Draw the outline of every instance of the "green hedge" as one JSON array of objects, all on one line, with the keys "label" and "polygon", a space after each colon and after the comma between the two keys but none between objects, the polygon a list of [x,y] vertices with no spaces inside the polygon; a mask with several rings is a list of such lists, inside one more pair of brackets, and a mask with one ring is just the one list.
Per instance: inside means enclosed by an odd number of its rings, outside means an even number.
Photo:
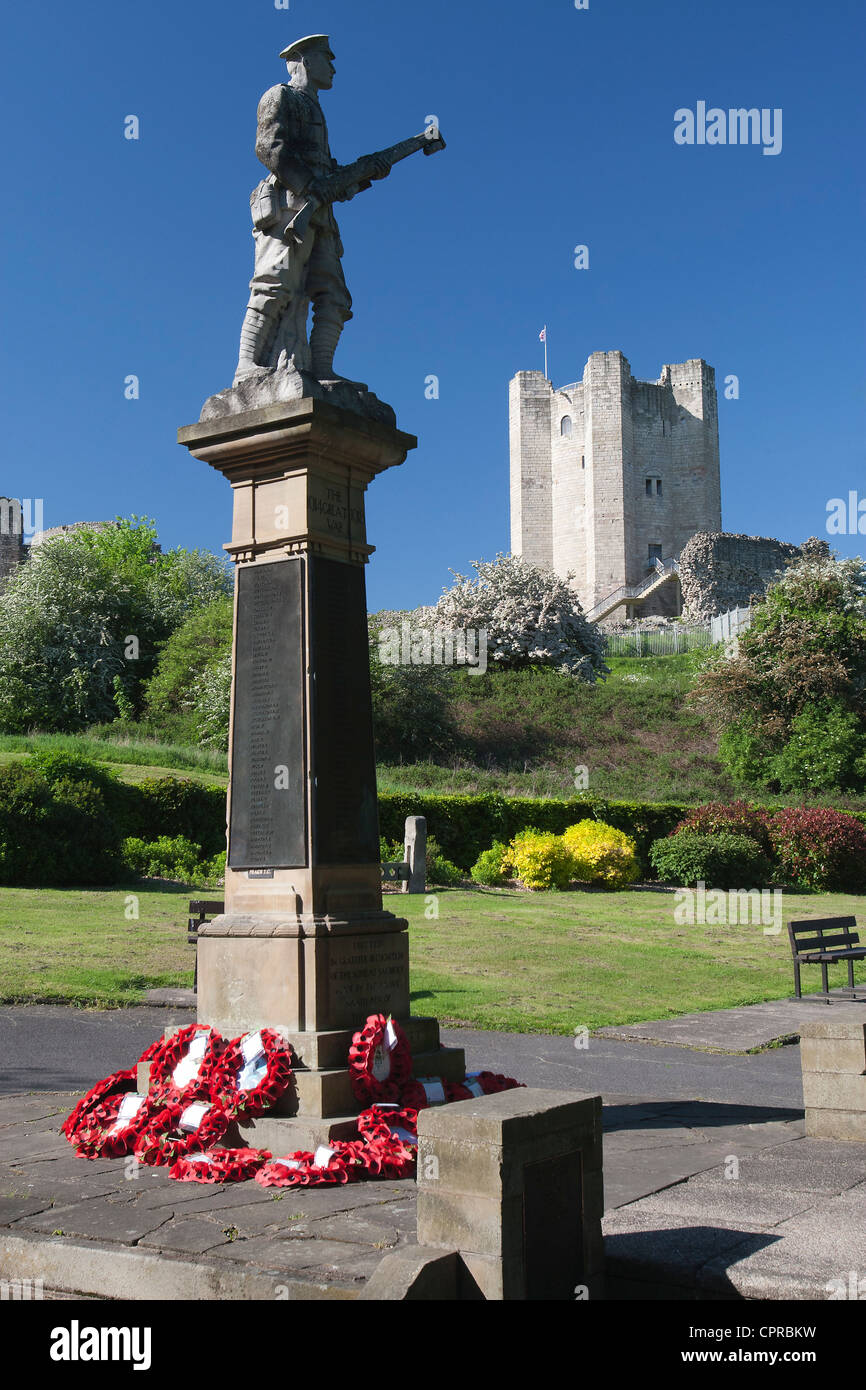
[{"label": "green hedge", "polygon": [[[0,840],[6,839],[6,881],[35,881],[27,875],[39,875],[39,865],[54,836],[60,834],[46,808],[49,801],[62,801],[63,840],[71,813],[68,802],[85,797],[70,784],[90,783],[97,794],[87,812],[90,864],[87,873],[108,872],[123,839],[133,837],[148,842],[181,836],[201,846],[205,860],[225,850],[225,791],[184,778],[166,777],[129,786],[102,768],[65,754],[32,758],[20,766],[28,772],[10,775],[0,798]],[[399,791],[378,796],[380,833],[385,840],[402,844],[406,816],[423,815],[442,855],[467,875],[477,858],[497,840],[507,844],[520,830],[533,829],[559,834],[582,819],[595,818],[622,830],[636,841],[643,876],[656,876],[648,855],[653,842],[667,836],[693,807],[677,804],[604,800],[587,794],[568,798],[505,797],[499,794],[467,795]],[[80,831],[75,830],[53,867],[54,881],[73,881],[60,861],[72,861]],[[866,826],[866,812],[849,812],[858,821]],[[29,809],[16,805],[17,795],[23,795]],[[50,788],[63,783],[56,798]]]},{"label": "green hedge", "polygon": [[600,798],[585,797],[536,799],[523,797],[504,797],[494,794],[480,796],[415,793],[388,793],[379,795],[380,832],[387,839],[402,839],[405,817],[420,814],[427,819],[428,834],[434,835],[445,855],[467,872],[483,851],[490,848],[495,839],[508,843],[519,831],[529,828],[560,834],[569,826],[587,818],[595,818],[624,831],[636,840],[643,874],[651,871],[648,856],[651,842],[669,834],[691,808],[675,804],[606,801]]}]

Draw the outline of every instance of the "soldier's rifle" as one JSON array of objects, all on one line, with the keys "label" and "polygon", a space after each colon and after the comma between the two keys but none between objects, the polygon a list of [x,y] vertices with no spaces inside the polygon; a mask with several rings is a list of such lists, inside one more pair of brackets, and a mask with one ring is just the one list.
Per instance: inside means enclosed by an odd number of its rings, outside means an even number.
[{"label": "soldier's rifle", "polygon": [[362,157],[328,177],[329,197],[319,198],[309,194],[286,228],[286,236],[291,235],[299,243],[303,242],[314,214],[324,203],[348,199],[372,186],[371,170],[377,162],[384,161],[388,164],[388,172],[398,162],[421,149],[425,155],[430,155],[447,147],[445,141],[433,126],[422,133],[397,143],[377,153]]}]

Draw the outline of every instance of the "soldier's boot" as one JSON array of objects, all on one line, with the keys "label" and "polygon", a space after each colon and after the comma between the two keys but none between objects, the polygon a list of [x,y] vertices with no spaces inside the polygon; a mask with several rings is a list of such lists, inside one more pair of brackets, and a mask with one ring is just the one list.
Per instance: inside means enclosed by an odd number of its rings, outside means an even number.
[{"label": "soldier's boot", "polygon": [[352,381],[334,372],[333,361],[337,345],[341,336],[345,320],[337,313],[319,309],[314,305],[312,327],[309,340],[310,344],[312,375],[321,383],[339,383],[346,384],[356,389],[365,391],[369,388],[363,383]]},{"label": "soldier's boot", "polygon": [[277,326],[276,319],[252,307],[247,307],[241,332],[239,359],[234,379],[235,385],[247,377],[265,371],[269,365],[269,354]]}]

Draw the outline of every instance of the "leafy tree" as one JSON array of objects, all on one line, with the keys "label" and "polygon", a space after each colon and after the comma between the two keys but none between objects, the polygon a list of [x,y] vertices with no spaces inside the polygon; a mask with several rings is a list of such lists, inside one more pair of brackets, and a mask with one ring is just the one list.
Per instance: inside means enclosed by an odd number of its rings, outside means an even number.
[{"label": "leafy tree", "polygon": [[231,581],[224,564],[211,554],[180,550],[160,554],[152,522],[133,518],[104,529],[84,528],[38,545],[0,593],[0,729],[19,733],[35,728],[50,731],[73,731],[138,710],[142,683],[152,674],[159,645],[192,610],[228,591]]},{"label": "leafy tree", "polygon": [[454,743],[454,725],[450,707],[453,673],[441,666],[392,663],[381,658],[388,653],[384,642],[389,632],[398,630],[403,620],[416,627],[411,613],[371,614],[368,623],[370,639],[370,672],[373,718],[377,756],[380,761],[400,763],[432,760],[452,750]]},{"label": "leafy tree", "polygon": [[198,742],[205,746],[223,749],[228,749],[231,695],[231,648],[212,658],[197,684],[192,707],[195,734]]},{"label": "leafy tree", "polygon": [[193,711],[209,666],[231,650],[233,613],[233,603],[230,595],[223,595],[204,607],[193,611],[165,642],[160,652],[155,673],[148,683],[145,694],[144,713],[147,720],[166,726],[173,725],[192,733],[197,725]]},{"label": "leafy tree", "polygon": [[778,788],[823,790],[863,785],[866,750],[866,572],[860,559],[838,560],[812,543],[807,543],[807,553],[770,586],[755,611],[751,627],[740,637],[738,655],[728,661],[721,652],[702,670],[692,698],[705,707],[721,729],[720,755],[738,781]]},{"label": "leafy tree", "polygon": [[604,661],[603,639],[595,625],[587,621],[569,581],[544,568],[529,564],[522,557],[499,554],[494,562],[473,561],[474,579],[455,573],[455,583],[425,615],[425,622],[435,631],[486,631],[488,663],[504,668],[543,665],[591,683],[609,674]]}]

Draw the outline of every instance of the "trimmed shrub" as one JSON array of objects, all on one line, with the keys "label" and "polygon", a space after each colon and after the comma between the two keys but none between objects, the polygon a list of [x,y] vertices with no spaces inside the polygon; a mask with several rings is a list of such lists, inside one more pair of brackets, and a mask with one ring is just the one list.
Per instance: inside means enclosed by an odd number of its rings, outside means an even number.
[{"label": "trimmed shrub", "polygon": [[142,781],[133,789],[136,794],[132,805],[128,834],[147,841],[154,841],[165,835],[172,838],[180,836],[201,846],[203,854],[208,857],[223,851],[226,843],[226,793],[224,789],[208,787],[188,778],[166,777]]},{"label": "trimmed shrub", "polygon": [[39,768],[18,762],[0,770],[0,882],[9,885],[99,885],[117,882],[123,874],[118,831],[99,788],[86,781],[59,777],[51,784]]},{"label": "trimmed shrub", "polygon": [[142,877],[152,877],[172,879],[190,883],[202,869],[201,860],[201,846],[181,836],[174,837],[160,836],[153,842],[130,836],[123,842],[123,857],[130,870]]},{"label": "trimmed shrub", "polygon": [[486,886],[496,886],[504,884],[507,880],[507,876],[504,865],[507,853],[507,846],[500,841],[495,841],[490,850],[482,851],[471,870],[471,877],[474,882]]},{"label": "trimmed shrub", "polygon": [[548,890],[552,888],[566,888],[572,877],[573,862],[561,836],[550,833],[527,829],[516,835],[512,840],[507,851],[505,866],[524,887],[533,890]]},{"label": "trimmed shrub", "polygon": [[401,837],[406,815],[424,815],[429,829],[440,842],[446,855],[467,872],[494,839],[507,843],[526,827],[558,835],[582,819],[596,819],[623,831],[636,841],[641,873],[650,874],[649,848],[654,841],[671,833],[691,808],[679,804],[615,801],[589,796],[562,798],[505,797],[498,794],[469,795],[420,792],[380,793],[378,805],[381,833],[389,839]]},{"label": "trimmed shrub", "polygon": [[635,841],[623,832],[602,822],[591,820],[584,820],[571,826],[563,833],[562,840],[573,861],[572,877],[578,881],[600,885],[609,889],[621,889],[638,879],[640,872]]},{"label": "trimmed shrub", "polygon": [[783,880],[808,889],[854,893],[866,891],[866,828],[854,816],[828,809],[807,809],[787,808],[776,813],[769,821],[769,834]]},{"label": "trimmed shrub", "polygon": [[149,842],[136,837],[127,837],[122,846],[124,862],[130,871],[142,877],[166,878],[194,885],[216,885],[225,875],[226,855],[225,850],[209,859],[202,859],[201,847],[182,836],[173,837],[163,836]]},{"label": "trimmed shrub", "polygon": [[767,813],[740,800],[732,803],[710,803],[698,807],[689,813],[674,830],[674,834],[692,831],[702,834],[711,834],[723,831],[738,835],[747,835],[754,839],[766,855],[771,853]]},{"label": "trimmed shrub", "polygon": [[462,878],[461,870],[444,855],[434,836],[428,836],[426,848],[426,877],[428,884],[439,886],[456,886],[461,882]]},{"label": "trimmed shrub", "polygon": [[709,888],[725,889],[764,886],[771,880],[774,872],[769,860],[752,837],[723,831],[708,834],[685,830],[653,844],[649,854],[661,880],[683,886],[692,886],[702,882]]}]

